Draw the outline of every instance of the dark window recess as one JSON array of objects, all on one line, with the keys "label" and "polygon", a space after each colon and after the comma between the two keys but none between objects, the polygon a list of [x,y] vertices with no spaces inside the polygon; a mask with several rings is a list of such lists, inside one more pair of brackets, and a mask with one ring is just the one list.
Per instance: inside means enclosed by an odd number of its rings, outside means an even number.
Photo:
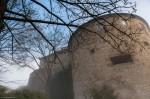
[{"label": "dark window recess", "polygon": [[145,41],[144,44],[147,46],[149,46],[149,43]]},{"label": "dark window recess", "polygon": [[111,60],[114,65],[119,64],[126,63],[133,62],[133,60],[131,54],[127,54],[125,55],[118,56],[112,57],[111,56]]},{"label": "dark window recess", "polygon": [[91,49],[90,52],[90,54],[94,54],[95,53],[95,49]]}]

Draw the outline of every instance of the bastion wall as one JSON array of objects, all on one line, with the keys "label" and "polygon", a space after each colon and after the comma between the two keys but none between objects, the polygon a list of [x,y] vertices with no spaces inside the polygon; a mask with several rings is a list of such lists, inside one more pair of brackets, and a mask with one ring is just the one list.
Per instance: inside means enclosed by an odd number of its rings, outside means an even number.
[{"label": "bastion wall", "polygon": [[[43,69],[47,73],[46,80],[46,84],[42,85],[49,89],[48,91],[50,99],[97,99],[104,96],[109,92],[110,93],[118,99],[149,99],[150,95],[150,36],[149,32],[150,32],[148,24],[140,17],[136,15],[121,13],[119,14],[110,14],[102,16],[98,18],[93,19],[79,27],[76,31],[71,37],[69,41],[67,50],[63,50],[57,53],[58,58],[54,57],[54,54],[41,58],[40,67],[39,71]],[[110,90],[103,94],[101,94],[101,90],[109,88]],[[47,72],[48,69],[52,67],[49,66],[53,66],[51,70],[52,73]],[[62,73],[65,67],[67,69],[67,73],[64,72]],[[55,63],[51,61],[56,58]],[[59,92],[59,95],[54,94]],[[57,85],[59,87],[53,87]],[[71,76],[66,76],[66,74],[69,75]],[[55,90],[52,92],[53,88]],[[56,96],[61,96],[60,98]],[[34,84],[31,85],[34,86]]]},{"label": "bastion wall", "polygon": [[[110,15],[105,15],[99,18],[93,20],[83,25],[81,30],[80,27],[74,34],[70,40],[69,45],[71,52],[72,50],[73,81],[74,95],[74,99],[97,99],[92,91],[98,92],[105,86],[110,87],[113,91],[113,95],[117,97],[117,99],[149,99],[150,95],[149,96],[150,88],[150,51],[149,47],[150,39],[149,28],[146,22],[141,18],[135,15],[130,16],[129,14],[119,14],[119,17],[115,14]],[[109,27],[105,30],[103,26]]]}]

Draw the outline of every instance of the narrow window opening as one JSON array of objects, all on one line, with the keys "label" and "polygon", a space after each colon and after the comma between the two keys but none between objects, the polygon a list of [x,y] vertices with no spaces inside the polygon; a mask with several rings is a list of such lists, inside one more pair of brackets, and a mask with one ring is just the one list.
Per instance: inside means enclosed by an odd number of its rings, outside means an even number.
[{"label": "narrow window opening", "polygon": [[144,41],[145,46],[149,46],[149,43],[145,41],[145,43]]},{"label": "narrow window opening", "polygon": [[133,62],[133,60],[131,54],[128,54],[119,56],[111,57],[111,60],[114,66],[115,65],[124,63],[128,63]]},{"label": "narrow window opening", "polygon": [[95,53],[95,49],[94,48],[90,50],[90,54],[94,54]]}]

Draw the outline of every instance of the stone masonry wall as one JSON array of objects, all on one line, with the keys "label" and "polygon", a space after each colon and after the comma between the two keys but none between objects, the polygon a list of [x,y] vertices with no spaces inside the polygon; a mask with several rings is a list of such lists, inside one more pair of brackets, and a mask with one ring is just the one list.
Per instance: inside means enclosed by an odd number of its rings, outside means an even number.
[{"label": "stone masonry wall", "polygon": [[[122,18],[115,18],[118,16],[114,15],[110,16],[109,15],[104,17],[104,19],[111,23],[115,21],[115,26],[120,29],[129,34],[131,36],[128,36],[124,35],[124,34],[113,27],[109,27],[111,32],[114,36],[110,37],[111,34],[108,34],[110,32],[100,29],[102,30],[98,30],[97,25],[97,20],[95,21],[91,21],[82,26],[92,31],[94,31],[102,34],[97,34],[87,31],[80,29],[78,29],[74,36],[70,41],[70,49],[72,52],[73,71],[74,93],[75,98],[73,99],[97,99],[92,96],[92,90],[100,90],[104,85],[111,87],[114,91],[114,93],[112,93],[118,97],[118,99],[149,99],[150,95],[149,96],[150,90],[150,51],[149,47],[150,39],[149,29],[143,20],[136,16],[132,16],[134,17],[126,22],[125,24],[123,19],[122,21]],[[132,59],[132,61],[120,64],[113,64],[111,60],[112,57],[120,56],[123,55],[130,55]],[[127,43],[127,46],[122,42],[113,37],[116,36],[119,37]],[[118,48],[122,52],[117,51],[113,47],[117,47],[116,43],[117,41],[120,44]],[[128,14],[123,14],[121,15],[125,18],[129,17]],[[108,42],[104,41],[99,35],[103,36]],[[104,21],[100,18],[99,17],[98,21]],[[136,41],[132,40],[133,37]],[[113,38],[117,40],[116,41],[116,42],[113,39]],[[103,33],[105,32],[109,32],[107,33]],[[130,39],[128,38],[131,37],[131,39]],[[109,45],[112,44],[113,46]]]}]

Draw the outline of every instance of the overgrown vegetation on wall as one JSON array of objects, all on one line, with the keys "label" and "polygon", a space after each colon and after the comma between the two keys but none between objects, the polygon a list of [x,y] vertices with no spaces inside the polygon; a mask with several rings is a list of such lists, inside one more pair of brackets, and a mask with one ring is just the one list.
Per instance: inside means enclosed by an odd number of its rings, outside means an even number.
[{"label": "overgrown vegetation on wall", "polygon": [[105,85],[100,89],[92,88],[91,91],[91,95],[93,98],[94,99],[118,99],[116,95],[114,93],[114,89],[113,89],[110,87],[106,85]]},{"label": "overgrown vegetation on wall", "polygon": [[72,75],[72,71],[71,67],[67,68],[66,68],[58,72],[55,76],[51,78],[48,85],[48,88],[49,92],[48,90],[50,97],[50,99],[73,99],[73,86]]},{"label": "overgrown vegetation on wall", "polygon": [[0,99],[11,99],[9,98],[14,99],[46,99],[46,98],[42,93],[28,90],[29,89],[15,90],[10,90],[9,88],[2,86],[0,86]]}]

